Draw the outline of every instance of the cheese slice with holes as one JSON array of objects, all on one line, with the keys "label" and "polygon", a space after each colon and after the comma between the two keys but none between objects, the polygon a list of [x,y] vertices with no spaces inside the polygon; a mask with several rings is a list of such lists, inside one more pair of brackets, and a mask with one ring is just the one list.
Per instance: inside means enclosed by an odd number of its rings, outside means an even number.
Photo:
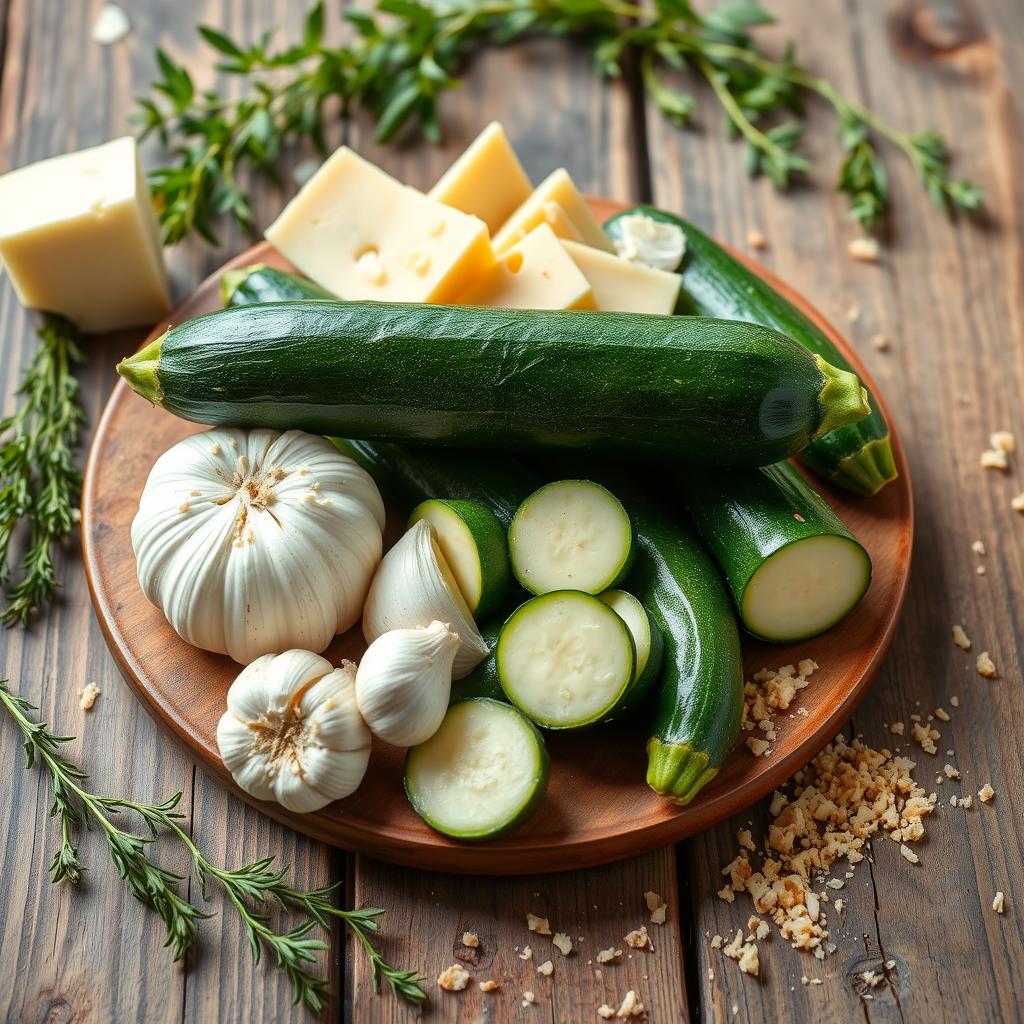
[{"label": "cheese slice with holes", "polygon": [[495,253],[501,254],[526,236],[533,228],[546,221],[549,215],[549,204],[554,203],[563,211],[584,244],[611,252],[615,249],[604,234],[566,170],[562,168],[555,171],[544,180],[510,217],[494,236],[492,244]]},{"label": "cheese slice with holes", "polygon": [[468,289],[458,300],[459,304],[511,309],[595,309],[591,287],[548,224],[541,224],[497,259],[491,271]]},{"label": "cheese slice with holes", "polygon": [[430,198],[482,219],[493,235],[531,193],[533,187],[500,123],[492,122],[485,128],[428,193]]},{"label": "cheese slice with holes", "polygon": [[0,178],[0,257],[22,304],[63,315],[89,333],[153,323],[170,312],[170,297],[157,220],[132,136],[126,136],[102,145],[56,157],[9,172]]},{"label": "cheese slice with holes", "polygon": [[670,315],[674,312],[681,285],[680,275],[630,262],[620,257],[577,243],[563,240],[561,244],[590,284],[597,310]]},{"label": "cheese slice with holes", "polygon": [[442,204],[399,182],[343,146],[325,162],[265,233],[268,240],[307,276],[343,299],[443,303],[453,299],[494,264],[487,227],[481,220]]}]

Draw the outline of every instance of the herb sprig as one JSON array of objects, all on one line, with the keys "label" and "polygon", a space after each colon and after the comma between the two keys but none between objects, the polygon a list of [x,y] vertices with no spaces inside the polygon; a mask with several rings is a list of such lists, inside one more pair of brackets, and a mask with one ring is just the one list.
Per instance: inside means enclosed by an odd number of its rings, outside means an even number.
[{"label": "herb sprig", "polygon": [[27,623],[33,611],[52,600],[58,586],[54,563],[55,552],[78,522],[81,475],[73,459],[84,414],[78,402],[78,384],[72,369],[83,357],[76,343],[75,327],[62,318],[52,317],[38,330],[39,346],[25,373],[17,394],[22,400],[17,411],[0,422],[0,587],[6,587],[14,575],[12,543],[20,523],[28,528],[28,546],[20,567],[20,578],[10,590],[0,614],[0,622],[7,626]]},{"label": "herb sprig", "polygon": [[[60,819],[60,844],[50,863],[51,882],[78,882],[84,869],[73,836],[76,826],[98,826],[105,838],[112,861],[134,897],[158,914],[166,929],[166,943],[176,961],[186,954],[195,940],[199,920],[211,916],[194,907],[178,890],[183,877],[157,864],[150,855],[150,847],[162,830],[171,833],[187,849],[204,901],[210,878],[218,882],[238,914],[258,965],[263,948],[271,952],[291,983],[295,1002],[304,1004],[314,1015],[322,1011],[328,982],[311,971],[318,953],[328,948],[323,941],[308,936],[317,926],[328,930],[330,918],[339,918],[351,929],[371,961],[375,989],[382,977],[399,997],[415,1004],[426,1000],[418,972],[400,970],[385,962],[370,938],[379,932],[380,908],[341,909],[332,902],[337,885],[302,892],[286,884],[287,868],[275,869],[270,856],[235,869],[222,868],[208,860],[181,825],[185,816],[177,809],[181,792],[160,803],[145,804],[110,796],[95,795],[83,788],[86,772],[62,756],[60,747],[74,737],[54,734],[46,724],[29,718],[36,707],[10,690],[6,680],[0,680],[0,703],[21,730],[28,769],[41,762],[50,775],[53,794],[50,816]],[[288,932],[275,931],[262,907],[272,902],[300,911],[305,919]],[[147,828],[142,836],[119,828],[111,818],[123,811],[138,813]]]},{"label": "herb sprig", "polygon": [[650,6],[627,0],[378,0],[374,11],[350,10],[343,13],[351,39],[338,47],[324,45],[325,8],[322,0],[308,12],[301,42],[274,50],[269,32],[247,47],[212,28],[200,27],[204,41],[222,57],[217,70],[244,80],[241,98],[225,98],[215,91],[197,91],[186,69],[160,50],[152,96],[137,98],[141,136],[156,134],[174,154],[173,162],[152,172],[150,180],[166,243],[175,243],[194,231],[215,244],[214,221],[222,213],[251,228],[252,214],[240,173],[253,170],[275,180],[282,153],[304,141],[324,151],[325,104],[336,98],[345,110],[365,109],[377,122],[377,141],[386,142],[407,123],[415,121],[426,140],[439,141],[438,103],[444,92],[459,86],[467,59],[487,46],[503,46],[537,34],[569,37],[592,50],[599,75],[618,78],[628,57],[636,61],[644,89],[657,109],[681,127],[688,123],[697,103],[695,96],[669,83],[665,72],[688,72],[707,81],[724,111],[730,131],[743,139],[749,173],[767,175],[781,190],[811,168],[809,157],[799,149],[803,128],[802,99],[814,94],[833,107],[845,156],[836,187],[848,196],[852,218],[868,229],[882,221],[890,202],[887,174],[875,140],[892,144],[911,162],[931,200],[945,212],[977,210],[984,196],[969,180],[951,178],[947,151],[936,132],[903,133],[870,110],[843,97],[830,82],[798,66],[792,46],[776,61],[759,50],[750,32],[775,20],[755,2],[731,0],[703,15],[687,0],[657,0]]}]

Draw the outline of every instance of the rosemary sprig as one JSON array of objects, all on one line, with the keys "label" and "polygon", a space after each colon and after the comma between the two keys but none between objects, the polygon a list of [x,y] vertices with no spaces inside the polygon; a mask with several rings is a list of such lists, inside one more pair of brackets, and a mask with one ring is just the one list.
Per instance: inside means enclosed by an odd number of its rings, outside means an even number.
[{"label": "rosemary sprig", "polygon": [[[59,748],[74,737],[53,734],[45,723],[32,721],[28,715],[36,707],[10,690],[6,680],[0,680],[0,703],[22,731],[28,769],[39,761],[49,772],[54,797],[49,814],[60,820],[60,844],[50,864],[50,880],[77,882],[85,869],[72,839],[75,826],[96,824],[104,834],[113,863],[134,897],[158,914],[166,929],[166,943],[176,961],[193,945],[199,920],[209,916],[195,907],[177,891],[182,877],[158,865],[149,855],[149,847],[164,829],[180,840],[188,852],[204,899],[208,899],[207,880],[215,878],[238,913],[252,949],[255,963],[259,964],[263,947],[271,951],[292,984],[294,999],[318,1015],[322,1009],[328,982],[310,971],[318,953],[328,948],[324,942],[307,936],[318,926],[328,930],[331,916],[343,920],[354,933],[370,960],[376,988],[382,975],[399,997],[416,1004],[426,998],[417,972],[395,969],[382,958],[369,937],[379,932],[380,908],[340,909],[331,902],[337,886],[322,887],[308,892],[291,888],[285,881],[288,868],[274,869],[271,856],[235,869],[222,868],[207,859],[180,825],[185,816],[177,810],[181,793],[155,804],[144,804],[116,797],[93,795],[80,785],[88,777],[83,770],[62,756]],[[269,915],[251,905],[261,906],[269,900],[302,911],[306,919],[288,932],[276,932],[269,923]],[[147,829],[143,836],[116,827],[110,818],[123,810],[139,814]]]},{"label": "rosemary sprig", "polygon": [[71,368],[83,358],[76,344],[75,328],[66,320],[53,316],[37,331],[40,343],[17,391],[22,400],[19,410],[0,422],[0,586],[7,586],[13,575],[11,544],[19,523],[28,525],[28,547],[20,568],[20,578],[9,592],[0,620],[6,626],[27,622],[33,611],[51,601],[58,586],[54,565],[54,552],[78,522],[81,475],[74,463],[74,453],[84,416],[78,401],[78,384]]},{"label": "rosemary sprig", "polygon": [[350,29],[349,40],[336,48],[324,44],[324,6],[321,0],[308,13],[301,42],[273,50],[270,32],[248,47],[209,27],[199,29],[206,43],[220,55],[219,71],[243,80],[240,98],[227,100],[215,91],[197,92],[186,69],[158,50],[159,75],[151,96],[137,98],[141,136],[156,134],[173,154],[173,162],[153,172],[150,180],[166,243],[175,243],[194,231],[215,243],[214,222],[219,214],[229,214],[244,227],[251,227],[251,211],[240,173],[252,170],[276,180],[280,156],[303,141],[323,152],[325,103],[338,98],[346,110],[364,109],[376,120],[378,141],[386,141],[408,123],[415,122],[426,139],[439,141],[438,103],[443,93],[460,85],[466,61],[487,46],[501,46],[535,35],[567,36],[592,50],[598,75],[618,77],[627,57],[635,59],[643,86],[656,108],[681,127],[687,125],[697,101],[690,93],[668,84],[664,71],[692,72],[707,80],[724,111],[729,129],[744,139],[748,171],[767,175],[782,190],[811,167],[808,157],[798,150],[803,128],[801,100],[811,94],[826,100],[836,113],[844,157],[836,187],[849,197],[851,217],[868,228],[879,223],[890,204],[887,176],[875,139],[892,144],[911,162],[932,201],[945,211],[978,209],[983,192],[969,181],[950,177],[946,149],[936,132],[904,133],[888,125],[873,112],[843,97],[830,82],[798,66],[791,45],[779,61],[760,52],[750,32],[775,20],[755,2],[732,0],[702,15],[689,0],[655,0],[652,5],[623,0],[380,0],[373,10],[348,10],[342,14]]}]

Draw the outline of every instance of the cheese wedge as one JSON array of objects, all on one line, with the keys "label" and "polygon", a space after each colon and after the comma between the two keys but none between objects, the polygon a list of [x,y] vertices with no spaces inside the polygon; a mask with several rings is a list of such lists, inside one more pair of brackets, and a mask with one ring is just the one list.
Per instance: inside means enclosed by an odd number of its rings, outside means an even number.
[{"label": "cheese wedge", "polygon": [[645,313],[668,315],[674,312],[681,285],[681,275],[638,264],[579,243],[564,240],[560,243],[590,284],[597,310]]},{"label": "cheese wedge", "polygon": [[156,322],[170,311],[170,295],[156,217],[132,136],[125,136],[100,146],[55,157],[10,172],[0,177],[0,256],[20,301],[27,306],[63,315],[87,332],[100,332]]},{"label": "cheese wedge", "polygon": [[485,128],[428,193],[430,198],[481,219],[493,235],[509,217],[531,194],[532,186],[500,123],[492,122]]},{"label": "cheese wedge", "polygon": [[493,237],[492,246],[496,254],[501,254],[515,244],[534,228],[547,220],[548,212],[547,204],[554,203],[558,205],[572,224],[584,244],[614,253],[614,248],[602,231],[566,170],[562,168],[555,171],[545,179],[508,219]]},{"label": "cheese wedge", "polygon": [[441,303],[455,299],[469,284],[490,269],[493,263],[487,227],[481,220],[444,205],[397,181],[344,146],[329,158],[266,231],[266,238],[307,276],[343,299]]},{"label": "cheese wedge", "polygon": [[549,225],[540,224],[524,238],[499,257],[491,271],[468,289],[458,300],[458,304],[511,309],[595,309],[594,301],[590,286]]}]

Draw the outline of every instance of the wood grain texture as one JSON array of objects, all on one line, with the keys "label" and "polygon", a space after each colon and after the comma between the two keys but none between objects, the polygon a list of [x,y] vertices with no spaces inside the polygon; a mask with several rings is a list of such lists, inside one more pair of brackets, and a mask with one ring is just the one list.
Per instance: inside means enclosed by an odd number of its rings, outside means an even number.
[{"label": "wood grain texture", "polygon": [[[946,221],[929,207],[910,169],[887,151],[895,206],[880,267],[856,263],[846,253],[847,240],[857,235],[840,198],[827,193],[838,158],[826,112],[813,106],[809,145],[820,161],[814,187],[779,198],[766,182],[749,183],[714,114],[704,116],[699,136],[680,134],[647,112],[656,201],[743,248],[749,227],[761,230],[770,242],[761,258],[841,324],[852,306],[861,310],[849,333],[887,396],[909,453],[918,513],[914,568],[904,620],[884,669],[850,726],[876,747],[896,741],[918,762],[917,776],[940,797],[917,868],[902,861],[896,844],[883,839],[847,886],[845,915],[833,935],[840,948],[822,964],[790,949],[775,935],[762,945],[763,980],[755,982],[707,945],[707,935],[735,933],[751,912],[748,901],[729,906],[714,897],[721,867],[737,853],[735,829],[752,820],[756,833],[768,820],[764,804],[684,844],[693,899],[700,1013],[708,1021],[1018,1021],[1024,945],[1018,907],[999,917],[989,908],[996,889],[1013,895],[1024,877],[1020,836],[1022,756],[1017,736],[1024,720],[1021,676],[1024,521],[1008,508],[1011,495],[1024,489],[1024,469],[1019,454],[1010,478],[980,469],[978,459],[992,429],[1009,429],[1024,437],[1024,369],[1021,93],[1024,22],[1013,0],[988,3],[890,3],[884,20],[875,5],[825,0],[810,23],[796,0],[771,4],[781,23],[776,39],[797,35],[802,62],[833,77],[845,93],[863,98],[897,126],[936,126],[954,145],[958,171],[977,179],[987,190],[989,215],[979,223]],[[941,706],[950,712],[935,758],[889,734],[885,724]],[[973,793],[989,779],[999,792],[996,804],[964,810],[948,807],[949,795]],[[974,654],[990,649],[1001,677],[989,683],[974,672]],[[895,960],[884,987],[868,992],[858,973]],[[976,641],[970,656],[952,646],[949,630],[960,621]],[[961,769],[963,782],[933,782],[947,761]],[[892,341],[884,354],[869,343],[880,332]],[[984,540],[990,554],[981,559],[970,551],[974,539]],[[825,986],[804,988],[800,975],[824,978]],[[702,91],[703,110],[715,108]]]}]

